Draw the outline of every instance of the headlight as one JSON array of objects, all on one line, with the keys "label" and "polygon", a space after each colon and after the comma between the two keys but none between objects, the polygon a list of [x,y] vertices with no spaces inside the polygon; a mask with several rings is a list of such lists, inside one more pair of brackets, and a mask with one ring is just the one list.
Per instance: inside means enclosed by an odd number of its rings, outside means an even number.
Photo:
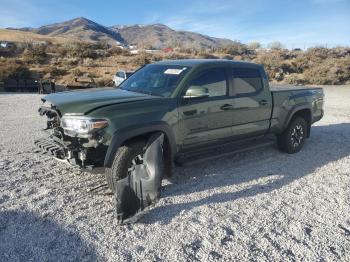
[{"label": "headlight", "polygon": [[97,119],[85,117],[77,116],[63,116],[61,120],[61,125],[64,130],[65,134],[72,136],[76,136],[86,137],[94,131],[104,128],[108,126],[108,121],[105,119]]}]

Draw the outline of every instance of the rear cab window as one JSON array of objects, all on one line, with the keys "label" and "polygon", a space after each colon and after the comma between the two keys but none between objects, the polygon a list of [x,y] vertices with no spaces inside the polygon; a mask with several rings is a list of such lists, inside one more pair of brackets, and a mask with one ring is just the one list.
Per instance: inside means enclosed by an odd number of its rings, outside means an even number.
[{"label": "rear cab window", "polygon": [[259,93],[263,88],[263,80],[259,70],[254,68],[232,68],[230,71],[232,81],[233,85],[233,95],[238,96],[247,95],[251,95],[257,93]]}]

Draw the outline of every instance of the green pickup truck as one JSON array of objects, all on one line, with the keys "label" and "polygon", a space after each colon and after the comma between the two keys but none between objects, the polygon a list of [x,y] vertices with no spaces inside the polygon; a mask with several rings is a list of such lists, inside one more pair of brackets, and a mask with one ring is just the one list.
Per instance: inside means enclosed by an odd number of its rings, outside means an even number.
[{"label": "green pickup truck", "polygon": [[163,61],[143,66],[124,81],[116,88],[98,88],[81,91],[70,91],[48,95],[42,98],[43,104],[39,110],[40,114],[48,116],[47,127],[50,134],[47,138],[36,141],[37,145],[57,158],[65,160],[72,164],[85,169],[104,168],[108,186],[115,192],[117,181],[128,176],[128,171],[141,161],[148,138],[156,133],[163,134],[164,138],[163,148],[164,176],[170,176],[173,162],[184,163],[189,159],[200,158],[201,154],[212,155],[210,150],[216,148],[231,148],[235,150],[257,143],[264,137],[275,135],[279,149],[288,153],[296,153],[301,149],[309,136],[311,125],[323,117],[324,91],[319,88],[287,88],[283,90],[270,91],[268,79],[263,66],[247,62],[220,60],[194,60]]}]

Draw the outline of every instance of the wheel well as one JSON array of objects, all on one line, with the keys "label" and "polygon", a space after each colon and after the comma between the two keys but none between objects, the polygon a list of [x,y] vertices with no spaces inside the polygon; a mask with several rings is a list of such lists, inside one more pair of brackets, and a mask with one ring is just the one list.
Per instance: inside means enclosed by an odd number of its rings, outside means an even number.
[{"label": "wheel well", "polygon": [[150,136],[156,133],[161,133],[164,135],[163,152],[164,161],[165,169],[165,176],[167,177],[171,177],[172,175],[172,165],[174,154],[168,137],[166,133],[161,131],[151,131],[153,132],[149,132],[139,135],[129,138],[122,143],[122,145],[126,145],[131,143],[135,141],[144,140],[142,141],[147,141]]},{"label": "wheel well", "polygon": [[161,132],[164,136],[164,146],[165,144],[167,148],[168,146],[170,150],[171,149],[169,140],[166,134],[167,133],[165,133],[161,131],[151,131],[153,132],[148,132],[143,134],[137,135],[133,137],[129,138],[122,143],[121,145],[125,145],[138,140],[146,140],[152,135],[159,132],[160,134]]},{"label": "wheel well", "polygon": [[309,109],[303,109],[301,110],[300,110],[294,113],[293,118],[292,116],[291,122],[294,118],[299,117],[300,117],[304,118],[307,123],[307,137],[311,136],[310,135],[311,123],[312,119],[311,121],[311,110]]}]

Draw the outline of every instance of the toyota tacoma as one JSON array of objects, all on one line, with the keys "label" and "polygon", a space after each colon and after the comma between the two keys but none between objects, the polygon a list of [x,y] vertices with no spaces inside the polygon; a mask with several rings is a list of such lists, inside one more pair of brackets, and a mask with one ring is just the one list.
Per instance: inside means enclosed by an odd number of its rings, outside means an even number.
[{"label": "toyota tacoma", "polygon": [[196,157],[200,158],[201,153],[211,155],[211,149],[227,147],[233,150],[257,143],[262,138],[273,135],[277,138],[278,148],[287,153],[295,153],[301,150],[311,131],[311,125],[323,117],[324,91],[319,88],[288,88],[276,90],[270,90],[267,74],[262,66],[254,63],[224,60],[211,60],[189,59],[163,61],[143,66],[128,78],[117,88],[98,88],[81,91],[70,91],[48,95],[42,98],[43,103],[39,110],[40,114],[48,116],[46,129],[50,132],[49,136],[36,142],[43,150],[80,168],[86,169],[103,168],[108,185],[115,193],[118,181],[126,177],[134,167],[142,161],[148,139],[155,134],[162,134],[164,138],[162,148],[164,171],[161,176],[170,176],[173,162],[183,163]]}]

